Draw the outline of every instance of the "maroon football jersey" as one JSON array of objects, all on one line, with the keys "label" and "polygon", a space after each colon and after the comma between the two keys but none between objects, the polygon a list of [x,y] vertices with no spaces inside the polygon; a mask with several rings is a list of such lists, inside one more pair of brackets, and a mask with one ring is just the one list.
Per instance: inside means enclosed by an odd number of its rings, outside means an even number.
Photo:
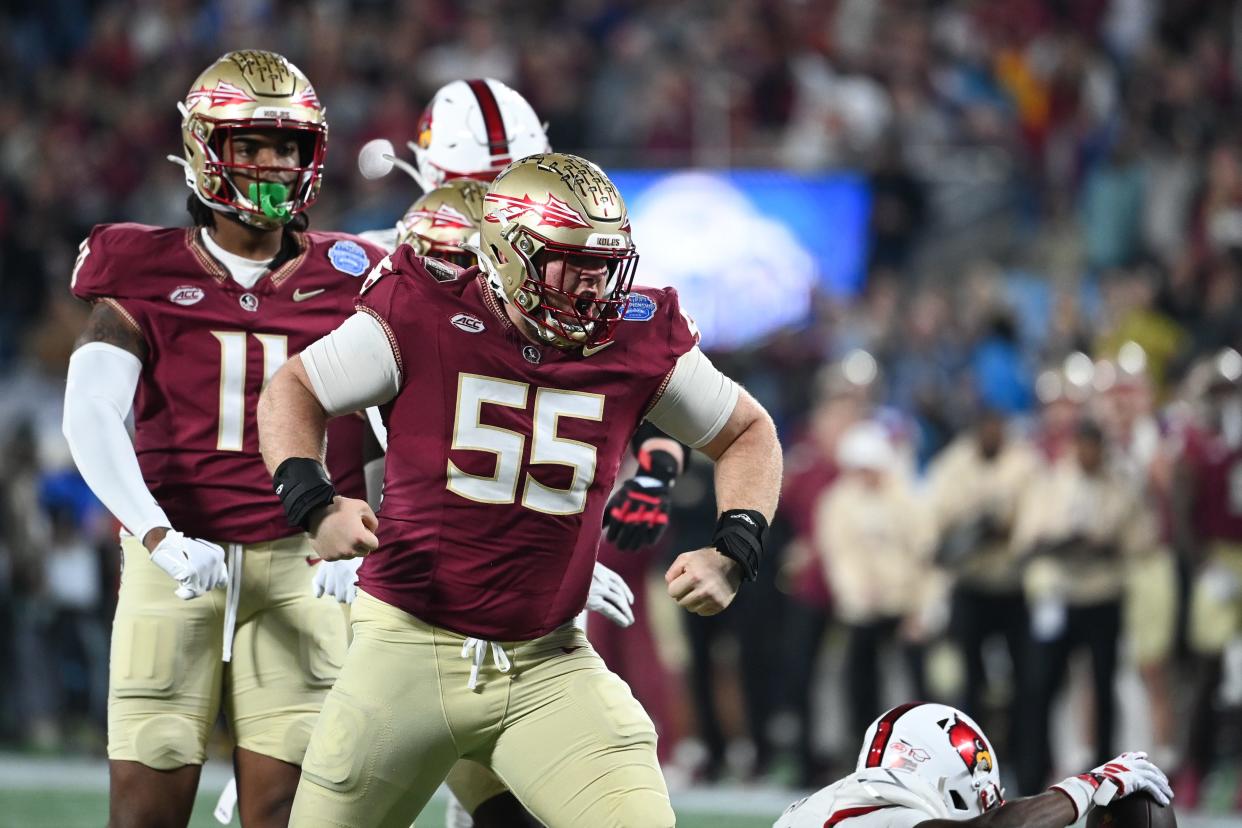
[{"label": "maroon football jersey", "polygon": [[1194,533],[1199,540],[1210,541],[1242,542],[1242,447],[1230,448],[1221,437],[1199,429],[1188,429],[1185,435],[1184,459],[1190,466],[1195,478],[1193,511]]},{"label": "maroon football jersey", "polygon": [[[362,278],[385,252],[350,235],[314,232],[293,234],[301,252],[259,280],[250,290],[242,286],[204,249],[197,229],[118,224],[97,226],[82,247],[70,287],[75,295],[86,300],[111,302],[143,335],[148,351],[134,405],[135,451],[147,486],[176,529],[190,535],[224,542],[253,543],[280,538],[298,531],[288,525],[259,453],[255,412],[261,388],[289,356],[297,353],[350,316]],[[328,437],[361,445],[362,420],[343,416],[331,424]],[[333,472],[354,488],[361,479],[361,450],[350,463],[338,463]]]},{"label": "maroon football jersey", "polygon": [[382,410],[389,433],[378,548],[360,568],[360,586],[367,592],[426,621],[463,634],[499,641],[526,640],[545,634],[575,616],[585,604],[601,531],[602,513],[633,432],[662,389],[678,357],[697,344],[697,331],[681,311],[675,290],[637,289],[614,342],[589,356],[532,343],[515,330],[476,268],[460,271],[401,247],[359,298],[359,308],[379,319],[387,331],[401,370],[402,390]]}]

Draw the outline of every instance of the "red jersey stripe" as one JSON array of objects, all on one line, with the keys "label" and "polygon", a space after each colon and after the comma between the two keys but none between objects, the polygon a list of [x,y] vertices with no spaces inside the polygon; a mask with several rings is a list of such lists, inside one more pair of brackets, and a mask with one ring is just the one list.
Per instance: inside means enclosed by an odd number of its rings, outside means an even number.
[{"label": "red jersey stripe", "polygon": [[882,805],[878,806],[869,806],[847,809],[842,811],[834,812],[825,822],[823,828],[832,828],[845,820],[855,817],[866,815],[883,809],[897,807],[892,805]]}]

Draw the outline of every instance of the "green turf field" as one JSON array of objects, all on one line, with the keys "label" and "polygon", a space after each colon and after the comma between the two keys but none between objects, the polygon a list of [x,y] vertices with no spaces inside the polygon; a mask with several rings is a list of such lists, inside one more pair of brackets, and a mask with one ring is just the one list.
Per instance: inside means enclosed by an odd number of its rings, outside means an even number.
[{"label": "green turf field", "polygon": [[[45,790],[9,791],[0,790],[0,828],[100,828],[106,820],[107,796],[102,792],[94,792]],[[751,817],[742,817],[706,814],[680,814],[678,825],[688,828],[768,828],[773,820]],[[200,796],[190,828],[218,828],[219,824],[212,815],[215,799],[214,795]],[[442,801],[433,801],[416,823],[417,828],[441,828],[444,824],[444,805]]]}]

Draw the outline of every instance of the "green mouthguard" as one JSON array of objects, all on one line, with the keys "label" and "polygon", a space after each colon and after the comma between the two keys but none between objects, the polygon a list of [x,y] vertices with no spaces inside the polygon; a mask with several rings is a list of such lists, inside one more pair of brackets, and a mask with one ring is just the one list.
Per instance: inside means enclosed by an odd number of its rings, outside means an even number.
[{"label": "green mouthguard", "polygon": [[290,212],[285,203],[288,198],[288,188],[279,182],[264,182],[250,183],[248,190],[249,199],[258,205],[264,215],[273,219],[284,219],[289,217]]}]

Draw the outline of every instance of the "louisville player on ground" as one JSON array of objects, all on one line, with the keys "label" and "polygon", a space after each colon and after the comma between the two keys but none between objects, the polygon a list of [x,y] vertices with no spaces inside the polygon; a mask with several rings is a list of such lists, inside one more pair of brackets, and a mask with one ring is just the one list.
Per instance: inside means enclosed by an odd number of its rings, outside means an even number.
[{"label": "louisville player on ground", "polygon": [[[109,703],[110,823],[119,826],[182,826],[189,821],[208,736],[223,702],[237,742],[234,758],[243,824],[284,826],[313,721],[345,655],[345,628],[338,607],[311,597],[314,552],[306,538],[288,526],[262,466],[253,414],[260,389],[286,359],[349,315],[362,277],[384,252],[346,235],[307,232],[303,212],[318,195],[327,127],[323,108],[307,78],[278,54],[245,50],[226,54],[199,76],[180,108],[192,228],[159,228],[128,224],[98,226],[82,245],[72,280],[73,293],[95,305],[68,370],[64,427],[75,461],[94,491],[125,527],[122,578],[112,641]],[[343,485],[361,492],[360,451],[348,477],[336,475]],[[359,443],[363,421],[350,417],[338,420]],[[136,431],[132,443],[124,425],[132,408]]]},{"label": "louisville player on ground", "polygon": [[[667,573],[670,594],[687,610],[710,615],[727,608],[743,579],[754,578],[779,487],[781,455],[772,421],[754,400],[716,370],[696,347],[697,335],[672,289],[631,289],[636,257],[624,203],[600,168],[574,156],[548,154],[513,163],[489,187],[481,243],[483,268],[447,274],[403,246],[369,275],[356,316],[280,370],[260,400],[260,442],[292,523],[314,526],[318,552],[329,560],[383,549],[364,563],[353,613],[354,638],[343,670],[315,727],[291,825],[403,826],[418,813],[451,766],[463,756],[491,767],[534,815],[548,826],[669,826],[674,818],[656,759],[654,727],[621,681],[608,671],[572,620],[585,604],[605,504],[628,440],[644,417],[716,460],[716,495],[721,514],[711,546],[680,555]],[[389,434],[383,518],[376,538],[366,504],[336,496],[316,456],[328,415],[380,403]]]},{"label": "louisville player on ground", "polygon": [[865,735],[855,773],[794,804],[776,821],[774,828],[941,828],[966,824],[983,828],[1060,828],[1074,824],[1093,807],[1106,805],[1114,799],[1145,791],[1162,805],[1168,805],[1173,795],[1164,774],[1141,753],[1125,753],[1093,771],[1065,779],[1040,795],[1009,802],[1003,800],[996,754],[979,726],[963,712],[941,704],[911,703],[892,709],[876,720]]}]

